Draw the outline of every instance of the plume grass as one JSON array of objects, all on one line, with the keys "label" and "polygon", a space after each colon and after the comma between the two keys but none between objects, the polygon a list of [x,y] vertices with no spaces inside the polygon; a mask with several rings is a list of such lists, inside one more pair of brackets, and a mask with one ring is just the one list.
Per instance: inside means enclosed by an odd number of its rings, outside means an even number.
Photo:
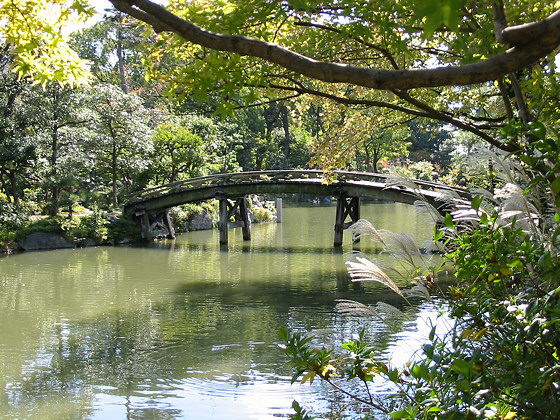
[{"label": "plume grass", "polygon": [[353,281],[373,281],[388,287],[400,296],[404,298],[404,296],[397,285],[380,267],[368,259],[361,257],[357,257],[353,260],[347,261],[348,271]]}]

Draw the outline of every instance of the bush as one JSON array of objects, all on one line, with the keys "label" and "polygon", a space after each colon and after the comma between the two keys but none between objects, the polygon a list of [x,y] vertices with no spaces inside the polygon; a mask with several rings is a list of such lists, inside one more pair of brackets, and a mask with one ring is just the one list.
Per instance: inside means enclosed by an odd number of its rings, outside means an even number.
[{"label": "bush", "polygon": [[35,232],[56,233],[61,235],[67,240],[81,246],[85,245],[87,239],[93,240],[97,244],[115,244],[125,240],[133,242],[141,240],[141,230],[139,225],[126,220],[118,219],[114,222],[110,222],[104,212],[95,211],[92,215],[88,216],[76,217],[70,218],[58,216],[54,217],[49,217],[34,221],[22,221],[16,226],[20,226],[17,230],[13,229],[15,224],[4,226],[0,229],[0,245],[4,251],[17,248],[17,242],[22,242],[26,237]]},{"label": "bush", "polygon": [[[557,164],[560,157],[560,132],[552,130],[557,139],[551,139],[542,125],[534,124],[528,127],[508,126],[504,131],[514,135],[526,135],[530,141],[528,150],[519,157],[527,166],[518,165],[510,158],[502,159],[489,151],[486,156],[500,167],[503,189],[472,199],[471,207],[455,212],[453,221],[449,215],[436,239],[448,238],[446,262],[451,262],[456,270],[456,284],[447,291],[438,293],[455,322],[449,331],[439,336],[433,328],[422,350],[422,358],[417,362],[398,368],[374,359],[374,353],[362,335],[342,346],[347,352],[346,358],[332,358],[330,349],[312,349],[307,337],[280,329],[285,351],[296,370],[295,379],[312,380],[316,376],[332,384],[336,372],[348,379],[359,378],[364,384],[366,399],[335,384],[340,389],[371,409],[376,418],[384,415],[391,418],[455,419],[466,418],[527,419],[531,418],[560,419],[560,251],[559,247],[560,227],[560,168]],[[371,395],[367,385],[376,376],[381,376],[394,385],[395,393],[380,400]],[[360,281],[374,276],[374,264],[364,262],[354,267]],[[389,277],[381,277],[378,281],[392,288]],[[424,276],[425,285],[435,291],[429,276]]]},{"label": "bush", "polygon": [[266,208],[260,207],[253,207],[252,206],[251,211],[253,213],[254,221],[255,223],[268,222],[273,221],[274,219],[274,215],[272,211]]},{"label": "bush", "polygon": [[191,223],[194,217],[204,212],[208,213],[213,222],[217,221],[219,218],[219,209],[217,199],[200,203],[191,203],[172,208],[170,211],[170,215],[173,221],[175,228],[180,231],[189,231],[191,228]]}]

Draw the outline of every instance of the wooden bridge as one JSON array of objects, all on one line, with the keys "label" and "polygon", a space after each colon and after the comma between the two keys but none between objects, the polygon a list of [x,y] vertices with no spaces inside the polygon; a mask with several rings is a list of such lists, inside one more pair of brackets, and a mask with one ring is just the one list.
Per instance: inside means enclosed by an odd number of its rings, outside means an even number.
[{"label": "wooden bridge", "polygon": [[326,182],[327,175],[323,171],[311,170],[277,170],[273,171],[248,172],[220,174],[188,179],[145,190],[131,197],[124,207],[124,214],[130,217],[138,217],[141,221],[146,239],[152,239],[154,226],[162,225],[166,227],[170,238],[175,236],[168,212],[169,208],[188,203],[215,199],[219,199],[220,219],[218,225],[220,232],[220,243],[228,244],[228,227],[242,227],[244,240],[250,240],[250,224],[247,212],[246,196],[250,194],[288,194],[292,193],[334,197],[337,201],[334,242],[334,246],[342,246],[343,230],[360,218],[360,199],[372,199],[412,204],[419,199],[424,199],[443,213],[449,211],[444,206],[449,193],[463,197],[469,197],[468,191],[442,184],[418,180],[414,180],[407,185],[396,185],[389,181],[394,178],[388,175],[373,173],[334,171],[329,182]]}]

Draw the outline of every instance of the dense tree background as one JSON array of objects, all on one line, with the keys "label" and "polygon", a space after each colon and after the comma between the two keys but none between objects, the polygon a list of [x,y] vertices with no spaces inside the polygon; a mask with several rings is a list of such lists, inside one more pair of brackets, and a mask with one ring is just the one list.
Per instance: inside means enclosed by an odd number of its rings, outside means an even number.
[{"label": "dense tree background", "polygon": [[[430,161],[444,172],[448,169],[453,149],[450,133],[441,123],[428,122],[420,115],[406,115],[383,107],[342,104],[317,95],[285,94],[280,90],[243,85],[233,89],[211,77],[201,84],[200,79],[208,71],[194,55],[190,59],[193,67],[185,70],[184,57],[175,55],[171,49],[164,54],[153,46],[162,43],[137,22],[113,8],[95,23],[74,34],[69,42],[81,58],[89,60],[90,84],[81,86],[44,79],[17,75],[21,58],[9,44],[5,44],[1,52],[2,122],[0,144],[0,190],[4,201],[25,205],[30,212],[54,215],[78,205],[88,208],[118,209],[123,199],[132,191],[190,177],[230,171],[306,168],[341,168],[376,172],[405,168],[416,161]],[[176,73],[179,68],[183,78],[185,71],[196,70],[196,77],[181,87],[161,72]],[[193,82],[198,88],[187,92]]]}]

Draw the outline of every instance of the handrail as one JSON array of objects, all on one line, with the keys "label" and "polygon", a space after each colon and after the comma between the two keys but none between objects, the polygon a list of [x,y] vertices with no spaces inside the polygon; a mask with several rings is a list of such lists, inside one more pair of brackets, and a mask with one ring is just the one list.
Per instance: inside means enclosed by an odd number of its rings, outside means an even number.
[{"label": "handrail", "polygon": [[[327,173],[320,170],[268,170],[264,171],[252,171],[209,175],[187,179],[144,190],[130,196],[127,205],[155,198],[188,190],[213,187],[223,185],[254,183],[299,183],[323,181],[332,173],[336,176],[331,182],[338,185],[343,185],[347,183],[363,181],[368,182],[378,182],[385,183],[392,175],[373,173],[346,171],[335,171]],[[460,188],[428,181],[412,179],[415,185],[424,190],[442,189],[455,191],[461,195],[468,194],[467,190]]]}]

